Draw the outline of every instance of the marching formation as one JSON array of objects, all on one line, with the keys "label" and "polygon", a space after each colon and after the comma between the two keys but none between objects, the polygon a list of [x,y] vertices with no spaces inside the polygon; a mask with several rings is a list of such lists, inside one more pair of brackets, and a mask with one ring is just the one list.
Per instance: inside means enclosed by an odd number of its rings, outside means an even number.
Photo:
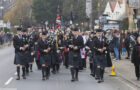
[{"label": "marching formation", "polygon": [[[15,58],[14,63],[17,67],[17,80],[21,80],[21,75],[25,80],[29,73],[29,72],[33,72],[32,67],[33,67],[33,63],[36,62],[37,68],[42,71],[42,80],[48,80],[51,75],[51,73],[54,74],[58,73],[62,62],[66,69],[70,69],[72,79],[71,80],[72,82],[76,81],[80,81],[79,80],[78,76],[79,70],[83,70],[87,65],[86,61],[87,55],[89,58],[89,62],[91,74],[89,75],[94,76],[98,83],[104,82],[104,76],[105,68],[108,67],[112,67],[111,53],[112,49],[112,45],[111,42],[115,40],[115,43],[117,39],[110,40],[107,34],[109,34],[108,33],[100,29],[95,30],[88,32],[81,32],[79,28],[75,27],[76,28],[68,28],[64,30],[54,30],[53,28],[49,29],[39,28],[27,27],[29,28],[23,28],[19,27],[18,29],[17,27],[17,33],[15,36],[14,34],[13,43],[15,50]],[[119,58],[118,54],[116,54],[115,48],[116,44],[113,47],[115,54],[117,61]],[[114,36],[116,35],[117,38],[117,35],[115,32]],[[22,70],[22,76],[21,74],[21,69]],[[135,59],[135,54],[133,55]],[[134,58],[132,61],[134,62]],[[136,50],[137,52],[137,49],[133,49]]]}]

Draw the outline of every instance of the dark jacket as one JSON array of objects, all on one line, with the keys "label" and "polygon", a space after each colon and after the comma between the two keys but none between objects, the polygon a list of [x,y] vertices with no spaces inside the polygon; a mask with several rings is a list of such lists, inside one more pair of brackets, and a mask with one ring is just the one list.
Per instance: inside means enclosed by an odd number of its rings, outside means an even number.
[{"label": "dark jacket", "polygon": [[18,35],[15,35],[13,39],[13,44],[15,49],[15,53],[22,52],[23,52],[20,48],[24,46],[23,39],[23,38],[20,39]]},{"label": "dark jacket", "polygon": [[94,41],[96,38],[94,36],[93,38],[89,38],[86,44],[90,49],[93,53],[94,52],[94,48],[95,44]]},{"label": "dark jacket", "polygon": [[38,48],[40,52],[40,55],[43,56],[47,54],[48,53],[44,52],[44,50],[49,48],[49,47],[46,41],[45,42],[41,39],[38,43]]},{"label": "dark jacket", "polygon": [[96,56],[97,55],[105,54],[105,51],[102,53],[98,51],[98,49],[102,49],[103,47],[107,47],[106,39],[103,37],[102,36],[102,41],[99,40],[97,36],[94,41],[95,45],[94,48]]},{"label": "dark jacket", "polygon": [[113,48],[119,48],[119,38],[115,36],[113,36],[112,45],[113,43]]},{"label": "dark jacket", "polygon": [[140,64],[140,45],[136,44],[138,45],[134,46],[131,59],[132,63],[134,63],[134,65],[139,66]]}]

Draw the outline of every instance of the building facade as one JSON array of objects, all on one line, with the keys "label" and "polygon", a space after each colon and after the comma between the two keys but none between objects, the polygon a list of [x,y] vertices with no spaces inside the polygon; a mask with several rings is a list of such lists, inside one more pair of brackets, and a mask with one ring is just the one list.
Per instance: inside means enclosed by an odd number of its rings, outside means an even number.
[{"label": "building facade", "polygon": [[110,20],[123,20],[126,16],[126,8],[125,4],[126,6],[125,0],[118,0],[114,1],[109,1],[106,6],[104,13],[105,14],[107,14],[110,18]]}]

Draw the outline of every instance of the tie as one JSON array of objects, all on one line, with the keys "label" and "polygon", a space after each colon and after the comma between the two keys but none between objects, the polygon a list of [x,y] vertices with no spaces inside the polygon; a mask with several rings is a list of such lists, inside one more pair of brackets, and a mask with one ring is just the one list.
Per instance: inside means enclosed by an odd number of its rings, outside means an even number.
[{"label": "tie", "polygon": [[19,39],[22,39],[21,35],[19,35]]},{"label": "tie", "polygon": [[102,40],[100,36],[99,39],[100,43]]}]

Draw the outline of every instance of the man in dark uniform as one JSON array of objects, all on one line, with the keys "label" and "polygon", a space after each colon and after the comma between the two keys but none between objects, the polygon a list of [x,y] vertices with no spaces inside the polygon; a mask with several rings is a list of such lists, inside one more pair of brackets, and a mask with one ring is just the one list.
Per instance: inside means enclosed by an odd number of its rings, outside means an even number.
[{"label": "man in dark uniform", "polygon": [[27,52],[28,50],[27,58],[29,66],[30,71],[32,72],[32,67],[34,60],[34,42],[33,38],[34,40],[33,35],[31,28],[29,26],[27,36],[28,47]]},{"label": "man in dark uniform", "polygon": [[89,58],[90,62],[90,66],[91,74],[90,75],[94,77],[95,77],[96,67],[96,62],[94,58],[95,50],[94,52],[94,48],[95,44],[94,46],[95,34],[97,33],[92,32],[91,33],[86,45],[87,45],[86,49],[89,50],[89,54],[90,60]]},{"label": "man in dark uniform", "polygon": [[78,81],[78,75],[80,63],[81,62],[80,49],[84,47],[83,39],[81,35],[80,37],[80,30],[79,32],[78,28],[75,28],[73,32],[74,37],[73,38],[70,44],[69,45],[69,59],[71,72],[72,78],[71,82],[72,81],[73,82],[74,81]]},{"label": "man in dark uniform", "polygon": [[57,45],[60,47],[61,41],[59,45],[58,45],[59,44],[56,45],[57,42],[58,43],[59,39],[56,41],[55,37],[52,37],[50,41],[51,43],[50,44],[51,48],[51,52],[52,66],[52,73],[55,74],[58,72],[59,72],[60,65],[59,67],[60,59],[60,57],[57,51],[57,46]]},{"label": "man in dark uniform", "polygon": [[95,52],[95,56],[94,56],[96,60],[97,67],[96,71],[98,83],[100,83],[104,81],[103,78],[104,74],[104,70],[107,64],[106,56],[107,50],[106,52],[107,48],[107,45],[104,37],[103,36],[103,31],[100,29],[99,28],[96,32],[96,36],[97,36],[95,40],[94,39],[95,48],[94,46]]},{"label": "man in dark uniform", "polygon": [[42,80],[49,79],[50,73],[51,57],[51,53],[50,50],[51,52],[51,47],[49,45],[47,39],[46,41],[47,35],[46,31],[45,33],[44,31],[42,34],[42,37],[38,44],[38,48],[40,52],[40,62],[42,66]]},{"label": "man in dark uniform", "polygon": [[22,75],[24,80],[25,78],[26,80],[25,73],[25,69],[26,61],[24,57],[26,47],[23,42],[22,31],[21,33],[22,28],[17,28],[17,35],[15,35],[13,39],[13,43],[15,50],[15,61],[14,62],[17,66],[17,80],[20,80],[20,66],[22,66],[23,75]]},{"label": "man in dark uniform", "polygon": [[26,60],[25,65],[26,75],[30,74],[29,73],[29,59],[30,57],[29,46],[27,34],[27,29],[25,28],[24,27],[22,31],[23,35],[22,33],[23,43],[25,47],[26,45],[26,48],[24,52],[25,62]]}]

